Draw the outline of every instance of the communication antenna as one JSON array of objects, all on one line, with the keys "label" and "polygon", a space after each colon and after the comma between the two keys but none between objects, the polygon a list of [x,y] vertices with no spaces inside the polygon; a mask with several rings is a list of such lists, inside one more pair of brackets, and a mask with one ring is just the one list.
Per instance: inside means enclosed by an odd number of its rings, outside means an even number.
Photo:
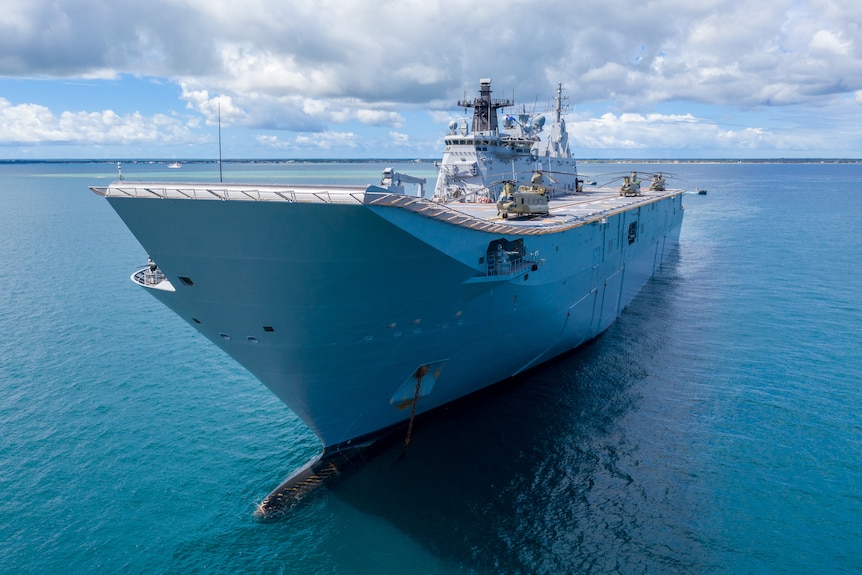
[{"label": "communication antenna", "polygon": [[222,161],[222,153],[221,132],[220,109],[220,102],[218,102],[218,135],[219,157],[219,169],[220,183],[223,182]]}]

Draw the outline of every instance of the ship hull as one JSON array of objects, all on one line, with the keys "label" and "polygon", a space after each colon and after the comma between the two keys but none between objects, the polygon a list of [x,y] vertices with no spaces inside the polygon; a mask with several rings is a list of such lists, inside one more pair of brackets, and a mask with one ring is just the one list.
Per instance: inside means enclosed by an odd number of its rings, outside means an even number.
[{"label": "ship hull", "polygon": [[[557,231],[542,233],[474,229],[390,205],[196,200],[108,197],[112,205],[171,282],[173,288],[148,291],[251,372],[302,419],[330,450],[370,438],[408,419],[517,374],[580,345],[605,330],[649,279],[678,242],[682,218],[681,194],[670,194],[654,201]],[[486,259],[489,243],[522,240],[530,253],[537,254],[530,265],[490,276]]]}]

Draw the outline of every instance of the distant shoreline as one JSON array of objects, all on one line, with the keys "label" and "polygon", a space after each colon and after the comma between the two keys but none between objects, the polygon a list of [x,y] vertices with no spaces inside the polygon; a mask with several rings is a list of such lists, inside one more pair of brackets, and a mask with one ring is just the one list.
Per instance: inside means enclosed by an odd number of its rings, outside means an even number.
[{"label": "distant shoreline", "polygon": [[[790,158],[716,159],[677,159],[665,158],[643,159],[624,158],[614,159],[594,159],[584,158],[577,161],[583,164],[862,164],[862,158]],[[177,162],[184,164],[219,164],[216,159],[127,159],[0,159],[0,165],[33,164],[113,164],[117,163],[132,164],[169,164]],[[380,163],[384,162],[403,163],[433,163],[439,159],[422,159],[418,160],[406,158],[333,159],[305,158],[303,159],[224,159],[223,164],[274,164],[278,165],[312,163]]]}]

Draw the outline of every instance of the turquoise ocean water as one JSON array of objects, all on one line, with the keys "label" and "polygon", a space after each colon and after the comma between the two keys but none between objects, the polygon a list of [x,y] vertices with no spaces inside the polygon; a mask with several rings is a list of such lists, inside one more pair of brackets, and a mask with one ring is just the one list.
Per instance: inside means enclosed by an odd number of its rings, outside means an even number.
[{"label": "turquoise ocean water", "polygon": [[[606,333],[581,349],[502,385],[418,421],[406,459],[396,444],[348,480],[312,496],[277,523],[260,523],[251,516],[256,504],[289,473],[318,452],[316,438],[258,382],[127,278],[147,256],[105,201],[86,189],[115,179],[115,164],[0,164],[0,573],[777,573],[860,573],[862,553],[862,164],[681,164],[643,167],[676,173],[687,188],[706,187],[709,195],[686,195],[681,248]],[[225,181],[294,180],[376,184],[382,164],[226,164]],[[126,164],[126,178],[218,179],[214,164],[188,164],[178,171],[161,164]],[[581,170],[598,178],[633,166],[583,163]],[[405,171],[434,178],[433,164],[398,165]]]}]

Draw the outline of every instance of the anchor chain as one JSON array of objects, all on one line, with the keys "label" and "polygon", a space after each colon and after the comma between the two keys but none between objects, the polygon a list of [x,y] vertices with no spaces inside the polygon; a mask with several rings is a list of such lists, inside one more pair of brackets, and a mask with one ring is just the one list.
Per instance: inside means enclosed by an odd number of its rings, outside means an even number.
[{"label": "anchor chain", "polygon": [[416,378],[417,382],[412,403],[413,403],[404,445],[402,452],[402,456],[406,455],[410,443],[419,396],[421,387],[422,379],[429,371],[429,365],[423,365],[418,368],[414,374]]}]

